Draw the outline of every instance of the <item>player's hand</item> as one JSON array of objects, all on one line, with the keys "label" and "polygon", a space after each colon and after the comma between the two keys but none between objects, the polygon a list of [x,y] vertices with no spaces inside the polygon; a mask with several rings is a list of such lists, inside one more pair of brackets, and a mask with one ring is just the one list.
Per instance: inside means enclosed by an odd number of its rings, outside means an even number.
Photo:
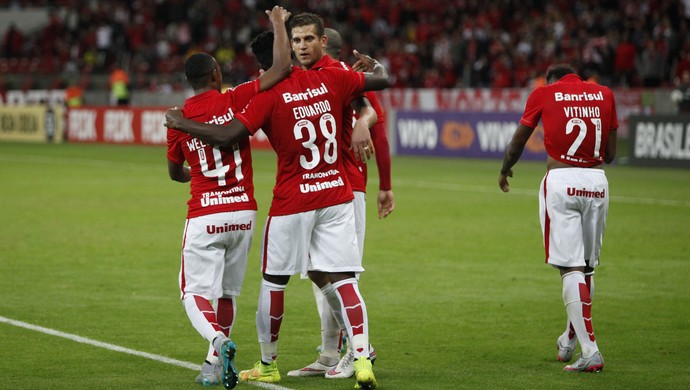
[{"label": "player's hand", "polygon": [[270,22],[274,23],[277,21],[281,21],[284,23],[288,20],[291,15],[291,13],[282,7],[278,6],[274,6],[272,10],[267,10],[264,12],[268,15]]},{"label": "player's hand", "polygon": [[499,186],[503,192],[509,192],[509,188],[508,177],[513,177],[513,173],[511,168],[510,170],[504,174],[502,172],[499,176],[498,182]]},{"label": "player's hand", "polygon": [[183,110],[178,107],[174,107],[167,110],[165,116],[165,126],[169,128],[174,129],[181,130],[180,119],[184,119]]},{"label": "player's hand", "polygon": [[353,50],[353,54],[357,61],[352,66],[353,70],[360,72],[373,72],[376,61],[371,57],[365,54],[360,54],[357,50]]},{"label": "player's hand", "polygon": [[378,196],[377,202],[378,206],[378,213],[379,219],[383,219],[387,217],[395,208],[394,193],[390,190],[386,191],[380,190]]}]

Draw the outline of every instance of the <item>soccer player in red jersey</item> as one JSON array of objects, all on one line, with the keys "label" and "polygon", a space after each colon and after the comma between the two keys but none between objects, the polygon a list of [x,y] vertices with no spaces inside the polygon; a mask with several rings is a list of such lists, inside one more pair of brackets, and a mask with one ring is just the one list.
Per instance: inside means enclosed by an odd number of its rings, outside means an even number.
[{"label": "soccer player in red jersey", "polygon": [[[364,91],[389,87],[388,73],[382,65],[369,57],[355,52],[358,62],[354,67],[365,65],[373,73],[362,73],[333,68],[306,71],[294,70],[289,77],[271,89],[259,94],[225,127],[185,120],[179,110],[171,109],[166,114],[166,125],[183,131],[214,145],[228,145],[263,129],[279,159],[273,199],[265,229],[261,247],[262,270],[263,276],[257,313],[257,328],[262,356],[253,369],[240,372],[240,380],[267,382],[277,382],[281,379],[277,366],[277,341],[283,314],[284,292],[291,275],[307,272],[322,289],[333,309],[341,312],[355,355],[355,377],[359,388],[376,388],[376,381],[369,358],[368,328],[366,306],[358,288],[355,273],[363,271],[358,255],[351,187],[345,175],[339,145],[343,138],[341,119],[348,104]],[[294,48],[297,40],[302,41],[304,37],[323,36],[323,22],[317,15],[302,14],[291,18],[291,39]],[[368,128],[358,127],[353,130],[352,143],[357,159],[369,154],[365,148],[371,143]],[[298,20],[310,22],[299,31],[292,23]],[[325,276],[327,284],[319,284]]]},{"label": "soccer player in red jersey", "polygon": [[[391,189],[390,170],[390,154],[383,111],[374,92],[370,91],[363,94],[367,101],[359,104],[357,113],[347,110],[343,119],[344,139],[341,148],[345,170],[354,194],[355,223],[357,234],[360,261],[363,255],[366,220],[366,197],[367,165],[357,160],[348,145],[353,126],[362,125],[370,128],[377,164],[379,168],[380,188],[378,199],[379,218],[386,218],[394,210],[394,196]],[[348,378],[354,375],[354,352],[348,342],[346,354],[340,359],[341,339],[341,330],[344,324],[339,323],[338,313],[334,314],[317,284],[313,283],[314,293],[321,322],[321,334],[322,340],[319,359],[301,369],[288,372],[288,376],[324,376],[329,379]],[[325,67],[334,67],[352,70],[346,63],[339,61],[342,45],[342,38],[336,30],[329,28],[324,28],[324,37],[319,40],[321,44],[315,46],[313,55],[301,65],[306,69],[319,69]],[[366,117],[368,110],[373,110],[376,114],[373,122]],[[375,360],[375,352],[370,345],[370,359]]]},{"label": "soccer player in red jersey", "polygon": [[[236,312],[234,299],[241,291],[254,230],[257,206],[254,196],[250,147],[248,138],[224,147],[216,147],[178,130],[168,129],[168,149],[167,153],[169,176],[173,180],[185,183],[190,182],[191,192],[183,240],[180,288],[185,310],[193,326],[210,344],[207,358],[196,381],[206,385],[222,383],[227,388],[234,388],[238,381],[238,374],[234,366],[235,345],[229,338]],[[235,113],[241,111],[256,94],[273,86],[286,77],[291,72],[291,61],[285,22],[290,14],[277,5],[268,13],[277,37],[274,47],[276,61],[273,67],[256,80],[241,85],[221,94],[222,74],[219,66],[213,56],[203,53],[193,54],[185,61],[185,75],[195,92],[194,96],[186,100],[184,110],[186,117],[196,121],[221,124],[229,122]],[[184,166],[185,160],[190,167]]]},{"label": "soccer player in red jersey", "polygon": [[594,269],[598,265],[609,202],[609,190],[603,164],[612,162],[616,152],[616,132],[618,125],[614,95],[608,87],[583,81],[569,65],[558,64],[549,68],[546,75],[547,85],[536,88],[528,97],[524,113],[507,149],[498,181],[500,188],[505,192],[509,191],[508,177],[513,177],[512,168],[518,161],[526,143],[541,118],[544,130],[544,144],[547,154],[547,172],[540,185],[539,208],[547,263],[559,269],[562,280],[562,294],[568,318],[567,330],[557,339],[558,361],[571,361],[578,342],[581,348],[580,358],[574,363],[565,367],[566,371],[598,372],[604,368],[604,361],[596,343],[591,318],[592,297],[594,290]]}]

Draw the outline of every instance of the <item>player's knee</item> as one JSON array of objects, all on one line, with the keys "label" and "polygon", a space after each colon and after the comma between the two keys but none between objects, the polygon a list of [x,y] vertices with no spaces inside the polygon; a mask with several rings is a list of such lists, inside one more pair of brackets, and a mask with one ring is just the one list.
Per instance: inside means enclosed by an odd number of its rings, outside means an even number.
[{"label": "player's knee", "polygon": [[290,276],[288,275],[275,275],[263,274],[263,279],[271,283],[279,284],[281,285],[285,285],[289,282]]}]

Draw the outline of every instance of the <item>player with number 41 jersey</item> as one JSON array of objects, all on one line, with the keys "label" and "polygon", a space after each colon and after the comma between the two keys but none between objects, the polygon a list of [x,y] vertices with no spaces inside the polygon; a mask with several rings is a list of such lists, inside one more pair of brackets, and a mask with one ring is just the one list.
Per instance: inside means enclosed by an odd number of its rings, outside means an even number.
[{"label": "player with number 41 jersey", "polygon": [[[190,190],[191,196],[188,202],[188,218],[215,213],[242,210],[257,210],[254,193],[251,151],[248,137],[228,147],[216,147],[209,145],[190,135],[170,128],[168,132],[168,160],[181,164],[186,160],[190,168],[191,178]],[[201,122],[223,125],[231,121],[235,112],[241,111],[254,96],[259,93],[259,79],[239,85],[231,91],[224,93],[213,90],[188,98],[185,102],[184,111],[187,118]]]}]

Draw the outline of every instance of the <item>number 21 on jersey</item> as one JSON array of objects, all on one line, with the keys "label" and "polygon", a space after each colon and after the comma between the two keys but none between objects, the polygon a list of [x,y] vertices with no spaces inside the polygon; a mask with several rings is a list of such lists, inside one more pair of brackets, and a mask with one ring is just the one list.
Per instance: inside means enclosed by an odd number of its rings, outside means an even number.
[{"label": "number 21 on jersey", "polygon": [[[566,125],[566,134],[571,134],[576,128],[580,131],[568,150],[567,156],[561,156],[565,158],[573,159],[586,137],[588,132],[588,126],[584,119],[576,118],[571,118]],[[587,157],[600,158],[600,150],[602,134],[602,122],[600,118],[590,118],[595,127],[594,138],[595,136],[594,145],[594,149],[591,154],[587,153]]]}]

